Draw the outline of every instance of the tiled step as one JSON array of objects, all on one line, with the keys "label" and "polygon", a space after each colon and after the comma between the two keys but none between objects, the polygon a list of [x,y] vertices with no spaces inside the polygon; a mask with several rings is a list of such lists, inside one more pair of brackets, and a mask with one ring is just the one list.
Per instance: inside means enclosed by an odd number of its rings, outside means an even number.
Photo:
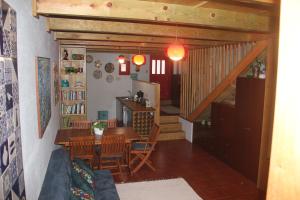
[{"label": "tiled step", "polygon": [[160,124],[176,123],[180,122],[179,121],[179,117],[177,116],[160,116]]},{"label": "tiled step", "polygon": [[158,140],[160,141],[171,140],[185,139],[185,133],[182,131],[177,131],[179,132],[165,133],[160,133]]},{"label": "tiled step", "polygon": [[160,132],[159,139],[157,139],[161,141],[168,140],[172,140],[185,139],[185,133],[182,129],[181,123],[179,121],[179,116],[160,116]]},{"label": "tiled step", "polygon": [[171,123],[167,124],[160,124],[160,130],[162,133],[177,132],[182,130],[182,127],[180,123]]}]

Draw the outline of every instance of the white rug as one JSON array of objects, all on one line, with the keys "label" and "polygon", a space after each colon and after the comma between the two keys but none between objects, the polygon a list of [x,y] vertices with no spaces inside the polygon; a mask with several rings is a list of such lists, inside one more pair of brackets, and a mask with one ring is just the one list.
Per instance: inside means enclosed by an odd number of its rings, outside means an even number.
[{"label": "white rug", "polygon": [[121,200],[202,200],[189,185],[183,178],[177,178],[175,179],[159,180],[155,181],[137,182],[132,183],[116,184],[116,187]]}]

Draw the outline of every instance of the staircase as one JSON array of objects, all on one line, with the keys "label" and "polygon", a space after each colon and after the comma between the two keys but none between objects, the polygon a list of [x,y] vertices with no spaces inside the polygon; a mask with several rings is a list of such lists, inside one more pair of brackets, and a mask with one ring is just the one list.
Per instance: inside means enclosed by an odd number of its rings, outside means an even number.
[{"label": "staircase", "polygon": [[166,140],[170,140],[185,139],[185,134],[183,130],[182,129],[181,123],[179,121],[179,116],[160,116],[160,132],[159,139],[157,139],[161,141]]}]

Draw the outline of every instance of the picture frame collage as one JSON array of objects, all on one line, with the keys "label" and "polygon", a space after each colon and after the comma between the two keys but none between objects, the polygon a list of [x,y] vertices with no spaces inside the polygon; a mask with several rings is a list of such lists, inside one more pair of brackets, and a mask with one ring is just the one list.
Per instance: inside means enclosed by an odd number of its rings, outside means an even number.
[{"label": "picture frame collage", "polygon": [[24,179],[22,154],[21,135],[20,120],[19,97],[18,71],[17,58],[17,26],[16,11],[12,8],[4,1],[0,0],[0,199],[7,200],[26,200]]}]

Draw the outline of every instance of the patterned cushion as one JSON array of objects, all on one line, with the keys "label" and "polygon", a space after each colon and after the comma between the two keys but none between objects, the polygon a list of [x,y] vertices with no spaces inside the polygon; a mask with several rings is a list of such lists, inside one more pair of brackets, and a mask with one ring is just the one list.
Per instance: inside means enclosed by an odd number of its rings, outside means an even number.
[{"label": "patterned cushion", "polygon": [[93,179],[94,177],[94,173],[92,169],[91,169],[89,165],[87,165],[85,161],[77,158],[76,159],[75,157],[74,162],[77,163],[80,167],[81,168],[87,172]]},{"label": "patterned cushion", "polygon": [[83,190],[88,193],[93,195],[94,193],[94,177],[93,177],[90,175],[75,162],[72,162],[72,186],[78,187],[79,188]]},{"label": "patterned cushion", "polygon": [[94,197],[94,195],[92,195],[79,188],[75,187],[71,187],[71,198],[69,199],[74,200],[92,200],[96,199]]}]

